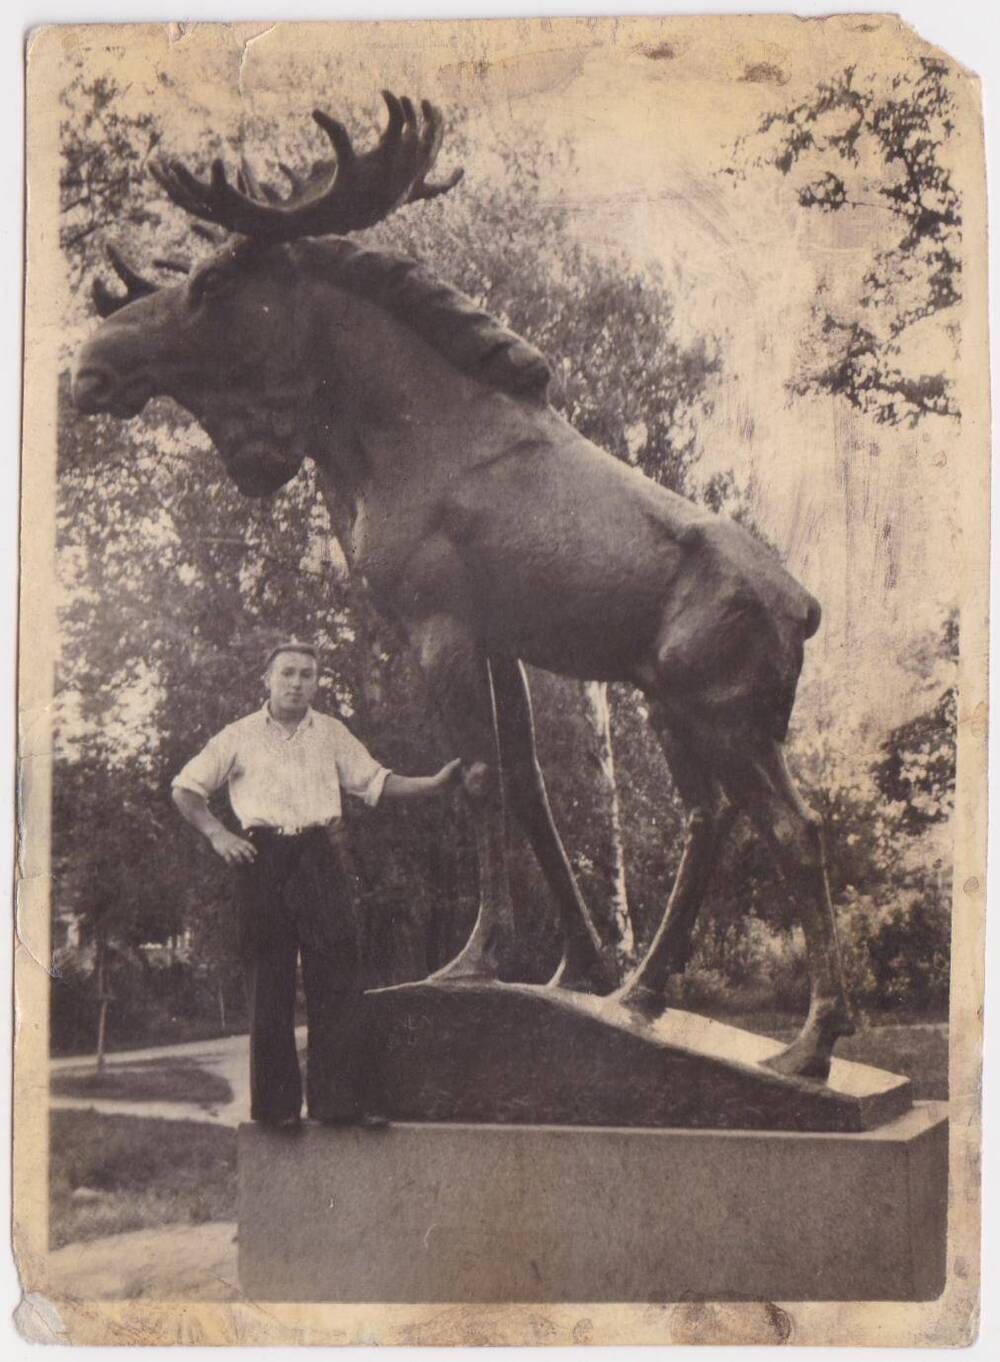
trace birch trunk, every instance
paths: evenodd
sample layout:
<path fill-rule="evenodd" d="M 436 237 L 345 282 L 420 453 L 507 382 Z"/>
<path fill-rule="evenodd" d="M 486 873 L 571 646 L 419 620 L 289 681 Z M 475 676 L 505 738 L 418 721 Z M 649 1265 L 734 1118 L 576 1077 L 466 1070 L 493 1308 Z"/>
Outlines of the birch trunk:
<path fill-rule="evenodd" d="M 634 962 L 634 935 L 628 902 L 620 801 L 616 781 L 607 683 L 601 682 L 583 682 L 582 688 L 586 718 L 595 740 L 601 781 L 610 824 L 609 847 L 610 918 L 615 940 L 615 950 L 622 965 Z"/>
<path fill-rule="evenodd" d="M 106 988 L 105 949 L 102 941 L 97 948 L 97 989 L 99 1001 L 99 1009 L 98 1030 L 96 1052 L 96 1070 L 100 1071 L 104 1068 L 107 1012 L 109 1003 L 109 998 Z"/>

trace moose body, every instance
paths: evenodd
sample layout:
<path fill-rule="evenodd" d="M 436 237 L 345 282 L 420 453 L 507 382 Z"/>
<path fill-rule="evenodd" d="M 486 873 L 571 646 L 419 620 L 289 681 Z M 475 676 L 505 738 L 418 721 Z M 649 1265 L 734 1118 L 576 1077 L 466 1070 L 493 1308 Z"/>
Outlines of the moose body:
<path fill-rule="evenodd" d="M 741 528 L 665 490 L 591 444 L 548 405 L 548 368 L 535 350 L 403 258 L 364 250 L 341 237 L 296 239 L 324 221 L 316 206 L 325 193 L 336 233 L 367 224 L 376 208 L 340 212 L 335 199 L 393 172 L 400 144 L 427 153 L 402 188 L 411 200 L 440 192 L 423 180 L 441 138 L 436 113 L 425 105 L 422 135 L 412 106 L 388 100 L 391 126 L 377 149 L 358 160 L 338 124 L 319 118 L 334 142 L 341 168 L 319 168 L 281 209 L 245 177 L 236 191 L 217 167 L 206 186 L 173 163 L 157 176 L 183 208 L 243 232 L 183 283 L 157 290 L 114 258 L 129 294 L 117 302 L 101 289 L 97 298 L 108 318 L 79 356 L 74 383 L 80 408 L 134 417 L 154 394 L 173 395 L 206 429 L 239 487 L 252 496 L 272 493 L 312 457 L 349 561 L 411 640 L 463 761 L 480 865 L 481 908 L 468 945 L 439 975 L 497 978 L 505 968 L 514 932 L 506 860 L 506 812 L 523 824 L 560 908 L 566 946 L 557 981 L 566 986 L 610 988 L 613 975 L 555 829 L 535 753 L 530 702 L 522 662 L 576 677 L 631 682 L 647 695 L 652 723 L 689 814 L 685 850 L 663 921 L 644 961 L 621 992 L 623 1002 L 650 1016 L 663 1009 L 666 979 L 688 961 L 693 926 L 723 840 L 737 812 L 748 812 L 777 854 L 804 927 L 812 985 L 810 1012 L 801 1033 L 774 1065 L 787 1072 L 825 1078 L 836 1039 L 850 1031 L 819 827 L 787 776 L 782 749 L 807 639 L 819 625 L 819 606 L 767 550 Z"/>
<path fill-rule="evenodd" d="M 727 705 L 737 684 L 750 705 L 771 703 L 777 674 L 792 696 L 801 664 L 801 642 L 818 623 L 818 605 L 746 532 L 654 483 L 591 444 L 552 410 L 521 420 L 530 429 L 513 438 L 508 448 L 455 468 L 437 485 L 408 471 L 401 480 L 412 494 L 401 508 L 393 485 L 359 486 L 350 550 L 353 565 L 365 578 L 383 609 L 410 620 L 446 612 L 466 622 L 491 654 L 511 654 L 541 668 L 584 679 L 628 682 L 647 690 L 666 683 L 679 703 L 713 705 L 713 680 L 722 681 Z M 783 737 L 788 713 L 774 713 L 776 732 Z M 747 665 L 757 648 L 759 670 Z"/>

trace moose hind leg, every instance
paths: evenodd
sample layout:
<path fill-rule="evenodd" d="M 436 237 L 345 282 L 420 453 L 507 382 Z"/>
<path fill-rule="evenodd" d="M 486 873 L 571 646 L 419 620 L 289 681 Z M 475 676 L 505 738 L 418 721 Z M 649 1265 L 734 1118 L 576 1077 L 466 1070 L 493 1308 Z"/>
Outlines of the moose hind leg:
<path fill-rule="evenodd" d="M 659 1015 L 665 1008 L 665 989 L 670 976 L 684 971 L 691 953 L 693 930 L 721 848 L 732 826 L 737 811 L 722 800 L 720 790 L 699 754 L 681 737 L 677 725 L 668 723 L 658 705 L 651 704 L 650 718 L 665 755 L 678 793 L 688 813 L 681 859 L 663 918 L 642 962 L 620 993 L 619 1000 L 632 1010 L 650 1017 Z"/>
<path fill-rule="evenodd" d="M 618 984 L 614 969 L 602 950 L 600 938 L 581 894 L 552 816 L 543 776 L 537 757 L 530 694 L 523 666 L 517 659 L 498 657 L 491 659 L 503 775 L 511 813 L 518 819 L 528 837 L 558 907 L 564 942 L 563 959 L 552 982 L 566 988 L 606 993 Z"/>
<path fill-rule="evenodd" d="M 479 871 L 480 904 L 472 934 L 459 954 L 430 977 L 434 979 L 498 978 L 508 961 L 514 941 L 514 926 L 507 865 L 507 831 L 491 672 L 487 656 L 465 624 L 451 616 L 436 616 L 408 628 L 431 691 L 463 763 L 465 792 L 474 829 Z"/>
<path fill-rule="evenodd" d="M 845 990 L 834 914 L 827 878 L 821 820 L 804 802 L 786 767 L 783 749 L 773 740 L 767 739 L 757 759 L 749 762 L 738 777 L 739 798 L 771 846 L 791 895 L 804 933 L 810 980 L 810 1003 L 807 1018 L 797 1038 L 769 1064 L 778 1072 L 826 1081 L 836 1040 L 855 1032 Z"/>

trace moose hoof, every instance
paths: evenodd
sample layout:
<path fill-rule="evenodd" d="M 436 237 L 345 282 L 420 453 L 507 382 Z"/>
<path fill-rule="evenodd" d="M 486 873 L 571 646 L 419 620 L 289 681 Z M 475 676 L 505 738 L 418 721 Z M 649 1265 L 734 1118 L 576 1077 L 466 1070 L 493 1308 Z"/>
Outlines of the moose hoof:
<path fill-rule="evenodd" d="M 796 1041 L 772 1059 L 764 1061 L 766 1067 L 784 1076 L 800 1077 L 824 1082 L 828 1081 L 831 1064 L 831 1053 L 829 1047 L 825 1050 L 818 1045 L 815 1039 L 800 1036 Z"/>
<path fill-rule="evenodd" d="M 457 956 L 428 977 L 435 982 L 483 981 L 498 981 L 501 976 L 503 951 L 501 947 L 505 938 L 494 933 L 474 934 Z"/>
<path fill-rule="evenodd" d="M 565 955 L 549 983 L 548 987 L 557 987 L 572 991 L 586 992 L 604 997 L 614 991 L 618 983 L 610 964 L 603 958 L 597 955 L 586 960 L 577 960 Z"/>
<path fill-rule="evenodd" d="M 666 1001 L 661 994 L 640 983 L 630 983 L 617 996 L 617 1001 L 635 1015 L 644 1020 L 654 1020 L 663 1014 L 667 1006 Z"/>
<path fill-rule="evenodd" d="M 838 1039 L 854 1034 L 854 1022 L 845 1010 L 839 1008 L 827 1013 L 819 1012 L 808 1019 L 800 1035 L 784 1050 L 772 1059 L 765 1062 L 767 1067 L 781 1074 L 824 1082 L 828 1081 L 834 1047 Z"/>
<path fill-rule="evenodd" d="M 430 982 L 494 981 L 499 978 L 499 966 L 480 957 L 466 957 L 464 953 L 428 976 Z"/>

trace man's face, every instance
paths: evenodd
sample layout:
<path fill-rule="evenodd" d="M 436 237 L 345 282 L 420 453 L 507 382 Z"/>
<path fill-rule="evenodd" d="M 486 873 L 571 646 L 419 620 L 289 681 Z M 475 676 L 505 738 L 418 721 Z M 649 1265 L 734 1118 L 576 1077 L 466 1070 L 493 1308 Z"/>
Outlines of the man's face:
<path fill-rule="evenodd" d="M 298 713 L 304 712 L 314 696 L 318 685 L 318 669 L 316 660 L 307 654 L 288 651 L 278 654 L 273 660 L 267 674 L 268 689 L 273 712 Z"/>

